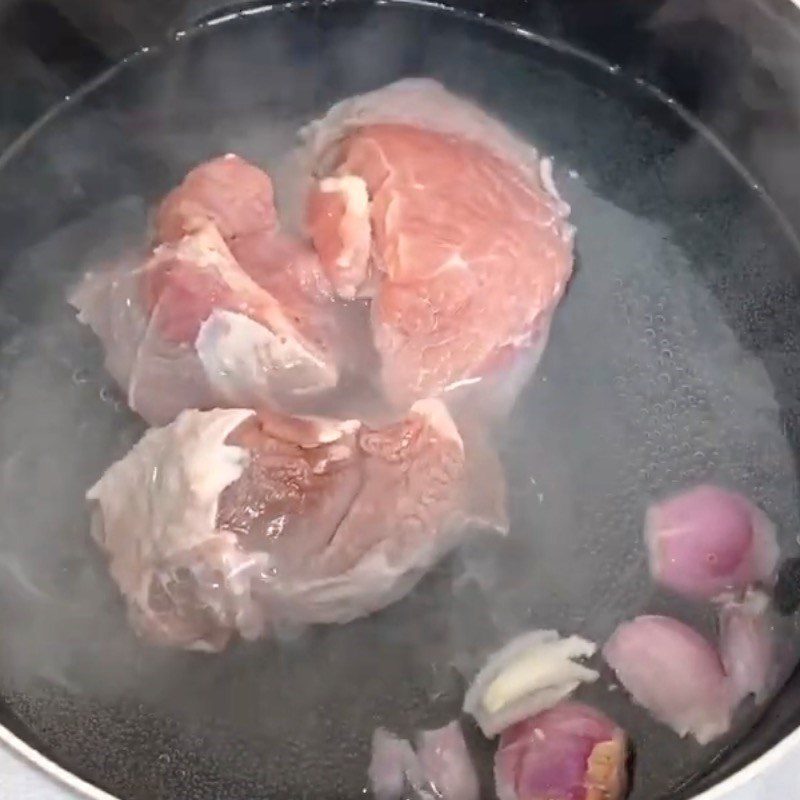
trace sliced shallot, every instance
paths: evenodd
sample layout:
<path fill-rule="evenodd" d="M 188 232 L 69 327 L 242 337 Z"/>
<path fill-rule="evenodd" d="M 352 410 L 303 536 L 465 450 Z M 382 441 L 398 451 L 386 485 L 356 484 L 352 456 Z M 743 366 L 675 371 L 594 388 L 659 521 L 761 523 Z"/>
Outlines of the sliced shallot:
<path fill-rule="evenodd" d="M 710 599 L 730 590 L 742 590 L 752 583 L 772 584 L 779 555 L 775 527 L 764 513 L 741 494 L 710 485 L 701 485 L 653 505 L 647 512 L 645 537 L 649 551 L 651 573 L 657 582 L 679 594 L 693 598 Z"/>
<path fill-rule="evenodd" d="M 464 710 L 473 716 L 486 736 L 491 737 L 514 723 L 552 707 L 573 693 L 582 682 L 595 682 L 599 676 L 597 672 L 573 660 L 589 657 L 595 653 L 596 645 L 578 636 L 562 637 L 555 631 L 538 630 L 519 636 L 492 656 L 478 674 L 465 697 Z"/>
<path fill-rule="evenodd" d="M 528 718 L 503 731 L 495 758 L 495 778 L 497 794 L 500 800 L 620 800 L 627 790 L 627 737 L 621 728 L 598 710 L 579 703 L 565 702 L 549 710 Z"/>
<path fill-rule="evenodd" d="M 720 657 L 714 647 L 699 633 L 677 620 L 662 616 L 641 616 L 631 621 L 621 624 L 603 648 L 603 656 L 634 700 L 650 712 L 655 718 L 673 729 L 682 737 L 690 734 L 701 744 L 705 744 L 727 732 L 730 726 L 731 710 L 727 680 Z"/>
<path fill-rule="evenodd" d="M 480 793 L 477 775 L 470 758 L 460 725 L 456 720 L 437 730 L 421 731 L 417 738 L 417 748 L 416 753 L 407 739 L 401 739 L 383 728 L 378 728 L 373 735 L 372 746 L 372 756 L 368 774 L 371 789 L 376 800 L 405 800 L 410 790 L 418 800 L 479 800 Z"/>
<path fill-rule="evenodd" d="M 479 800 L 480 794 L 477 774 L 470 758 L 460 724 L 454 721 L 439 729 L 421 732 L 417 738 L 417 753 L 425 782 L 433 792 L 432 797 L 443 800 Z"/>

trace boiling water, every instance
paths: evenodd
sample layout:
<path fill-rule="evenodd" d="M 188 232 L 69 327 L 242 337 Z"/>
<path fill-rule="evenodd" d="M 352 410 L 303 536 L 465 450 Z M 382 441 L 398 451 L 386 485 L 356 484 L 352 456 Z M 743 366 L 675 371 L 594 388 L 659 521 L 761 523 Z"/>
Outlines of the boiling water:
<path fill-rule="evenodd" d="M 142 54 L 66 105 L 7 156 L 0 182 L 5 270 L 0 301 L 0 660 L 6 720 L 66 766 L 128 800 L 162 798 L 355 798 L 364 792 L 370 734 L 378 724 L 404 732 L 449 720 L 460 708 L 464 673 L 514 633 L 543 625 L 603 642 L 619 621 L 646 610 L 668 610 L 712 632 L 706 613 L 651 590 L 640 532 L 648 499 L 699 481 L 718 480 L 748 492 L 779 524 L 785 553 L 794 552 L 798 521 L 795 459 L 800 317 L 797 284 L 787 265 L 797 260 L 785 233 L 756 192 L 701 135 L 652 94 L 566 52 L 464 18 L 407 6 L 264 12 L 197 31 L 160 53 Z M 554 325 L 549 349 L 498 439 L 507 471 L 513 527 L 507 542 L 470 545 L 435 571 L 410 597 L 384 612 L 345 627 L 316 630 L 290 641 L 239 646 L 213 657 L 148 649 L 129 633 L 118 596 L 88 536 L 83 493 L 109 463 L 124 453 L 142 429 L 104 373 L 99 345 L 74 320 L 64 295 L 80 271 L 142 244 L 148 206 L 200 159 L 232 150 L 277 172 L 299 126 L 339 99 L 409 75 L 430 75 L 495 112 L 556 158 L 557 179 L 578 228 L 578 270 Z M 651 800 L 702 771 L 719 752 L 747 731 L 754 713 L 745 711 L 728 739 L 705 748 L 678 739 L 603 683 L 585 693 L 629 729 L 637 748 L 636 800 Z M 729 180 L 711 199 L 694 181 L 710 160 Z M 471 734 L 490 798 L 490 747 Z M 787 653 L 800 637 L 791 620 L 781 630 Z"/>

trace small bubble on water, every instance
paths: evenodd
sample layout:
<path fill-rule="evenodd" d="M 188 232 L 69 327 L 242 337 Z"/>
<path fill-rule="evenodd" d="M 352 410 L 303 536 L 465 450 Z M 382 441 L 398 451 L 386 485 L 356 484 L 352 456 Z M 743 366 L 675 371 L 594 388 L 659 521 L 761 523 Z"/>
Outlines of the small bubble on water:
<path fill-rule="evenodd" d="M 107 404 L 114 405 L 115 400 L 114 395 L 113 389 L 108 386 L 103 386 L 99 392 L 100 399 Z"/>
<path fill-rule="evenodd" d="M 88 370 L 83 368 L 81 369 L 76 369 L 72 374 L 72 380 L 74 384 L 78 385 L 87 383 L 90 379 L 90 374 Z"/>

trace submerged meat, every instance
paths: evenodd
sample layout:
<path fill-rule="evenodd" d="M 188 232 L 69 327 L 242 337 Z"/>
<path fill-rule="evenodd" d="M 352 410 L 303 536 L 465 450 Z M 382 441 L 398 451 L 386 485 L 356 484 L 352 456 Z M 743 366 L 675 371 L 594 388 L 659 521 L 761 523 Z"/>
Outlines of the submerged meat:
<path fill-rule="evenodd" d="M 624 687 L 638 704 L 644 707 L 657 719 L 674 730 L 682 737 L 690 734 L 701 744 L 705 744 L 727 732 L 730 726 L 732 708 L 727 678 L 718 652 L 704 637 L 685 624 L 665 616 L 643 616 L 621 624 L 603 648 L 603 656 Z"/>
<path fill-rule="evenodd" d="M 597 672 L 579 663 L 578 659 L 590 657 L 596 652 L 596 645 L 578 636 L 561 638 L 557 632 L 539 630 L 519 636 L 489 658 L 474 680 L 465 697 L 463 710 L 472 715 L 486 736 L 494 736 L 512 724 L 552 707 L 572 694 L 582 682 L 595 682 L 599 676 Z"/>
<path fill-rule="evenodd" d="M 91 326 L 103 342 L 108 370 L 127 393 L 130 407 L 154 425 L 169 422 L 183 409 L 222 406 L 253 406 L 290 403 L 294 397 L 323 392 L 337 385 L 341 352 L 338 313 L 316 256 L 309 247 L 276 230 L 269 177 L 260 170 L 232 156 L 198 167 L 163 203 L 157 219 L 158 245 L 144 261 L 86 275 L 71 299 L 79 311 L 79 320 Z"/>
<path fill-rule="evenodd" d="M 753 583 L 773 583 L 779 555 L 775 527 L 763 512 L 741 494 L 710 485 L 702 485 L 671 497 L 651 507 L 646 516 L 645 537 L 649 551 L 651 573 L 656 581 L 680 594 L 696 598 L 711 599 L 729 590 L 741 591 Z"/>
<path fill-rule="evenodd" d="M 131 618 L 138 631 L 154 641 L 198 649 L 219 650 L 235 632 L 251 639 L 284 625 L 345 622 L 379 609 L 405 595 L 427 569 L 463 538 L 470 524 L 505 530 L 501 477 L 497 468 L 472 476 L 469 451 L 445 407 L 438 400 L 419 401 L 403 421 L 373 431 L 359 422 L 287 417 L 238 409 L 184 412 L 170 426 L 149 431 L 125 458 L 113 465 L 87 495 L 93 506 L 93 534 L 109 557 L 112 573 L 128 603 Z M 478 479 L 485 485 L 476 493 Z"/>
<path fill-rule="evenodd" d="M 554 193 L 548 162 L 540 162 L 535 151 L 478 108 L 450 94 L 431 80 L 408 80 L 334 106 L 326 118 L 308 127 L 304 135 L 318 181 L 311 191 L 308 210 L 308 228 L 333 284 L 342 297 L 372 296 L 373 337 L 383 361 L 383 383 L 388 396 L 400 404 L 473 381 L 510 362 L 519 351 L 543 349 L 552 315 L 572 272 L 572 227 L 565 221 L 569 209 Z"/>
<path fill-rule="evenodd" d="M 627 791 L 627 737 L 622 729 L 598 710 L 579 703 L 565 702 L 551 709 L 521 721 L 503 731 L 495 757 L 495 780 L 499 800 L 622 800 Z"/>

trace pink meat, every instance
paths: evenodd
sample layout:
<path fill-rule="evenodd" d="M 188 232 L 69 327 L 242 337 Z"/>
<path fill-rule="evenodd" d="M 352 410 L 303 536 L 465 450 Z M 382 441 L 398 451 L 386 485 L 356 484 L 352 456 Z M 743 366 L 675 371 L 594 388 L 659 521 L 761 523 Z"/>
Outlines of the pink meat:
<path fill-rule="evenodd" d="M 157 232 L 162 241 L 141 266 L 135 262 L 87 275 L 71 299 L 82 321 L 90 325 L 103 342 L 108 369 L 128 395 L 129 405 L 152 424 L 170 422 L 182 410 L 190 407 L 291 405 L 295 399 L 328 391 L 337 384 L 344 345 L 340 313 L 313 249 L 276 229 L 269 176 L 240 159 L 227 156 L 197 168 L 163 204 L 157 220 Z"/>
<path fill-rule="evenodd" d="M 194 344 L 202 325 L 216 308 L 242 314 L 265 326 L 290 327 L 280 304 L 271 293 L 259 286 L 241 266 L 231 252 L 216 226 L 205 222 L 193 232 L 182 237 L 173 243 L 160 245 L 142 268 L 142 293 L 147 313 L 152 315 L 156 308 L 160 308 L 158 326 L 163 337 L 177 344 Z"/>
<path fill-rule="evenodd" d="M 442 555 L 461 541 L 471 523 L 504 531 L 502 479 L 498 467 L 480 480 L 494 484 L 492 503 L 476 509 L 475 479 L 468 468 L 470 453 L 443 404 L 434 400 L 417 403 L 404 420 L 380 429 L 369 429 L 356 423 L 240 411 L 185 412 L 167 428 L 151 430 L 126 458 L 112 466 L 88 495 L 95 505 L 95 536 L 109 556 L 112 572 L 128 602 L 131 619 L 139 632 L 157 642 L 198 649 L 221 650 L 234 632 L 251 639 L 284 625 L 345 622 L 380 609 L 403 596 Z M 229 433 L 217 427 L 233 414 L 245 416 Z M 216 483 L 229 469 L 230 479 L 222 489 Z M 218 445 L 203 444 L 216 429 Z"/>
<path fill-rule="evenodd" d="M 622 800 L 627 790 L 627 737 L 620 727 L 599 711 L 583 704 L 567 702 L 524 720 L 508 728 L 502 733 L 495 757 L 495 778 L 498 797 L 502 800 Z"/>
<path fill-rule="evenodd" d="M 272 183 L 269 174 L 232 153 L 203 163 L 188 173 L 183 182 L 164 199 L 156 215 L 156 239 L 158 243 L 174 242 L 210 222 L 215 225 L 227 242 L 246 234 L 276 230 L 277 218 L 274 204 Z"/>
<path fill-rule="evenodd" d="M 543 346 L 553 314 L 572 272 L 572 230 L 565 219 L 568 208 L 552 192 L 552 180 L 534 152 L 484 113 L 429 81 L 405 81 L 334 107 L 326 119 L 310 127 L 306 134 L 320 180 L 311 192 L 308 226 L 333 283 L 343 297 L 373 296 L 373 336 L 383 360 L 383 383 L 388 396 L 400 404 L 438 393 L 507 365 L 521 349 Z M 367 224 L 372 233 L 369 253 L 358 243 Z M 362 205 L 362 186 L 369 204 Z"/>

